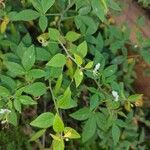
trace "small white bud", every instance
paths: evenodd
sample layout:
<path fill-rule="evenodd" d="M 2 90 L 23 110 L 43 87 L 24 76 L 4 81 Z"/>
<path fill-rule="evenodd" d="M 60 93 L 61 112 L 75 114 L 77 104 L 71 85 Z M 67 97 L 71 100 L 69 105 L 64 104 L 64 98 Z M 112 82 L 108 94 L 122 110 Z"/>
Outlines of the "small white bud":
<path fill-rule="evenodd" d="M 99 70 L 101 65 L 99 62 L 97 65 L 96 63 L 95 70 Z"/>
<path fill-rule="evenodd" d="M 134 45 L 134 48 L 137 48 L 138 46 L 139 45 Z"/>
<path fill-rule="evenodd" d="M 3 120 L 2 122 L 1 120 L 1 124 L 3 124 L 7 123 L 7 120 Z"/>
<path fill-rule="evenodd" d="M 115 99 L 116 103 L 119 99 L 119 97 L 118 92 L 114 91 L 112 91 L 112 94 Z"/>
<path fill-rule="evenodd" d="M 131 107 L 134 107 L 133 103 L 132 105 L 131 103 Z"/>
<path fill-rule="evenodd" d="M 99 63 L 97 64 L 96 65 L 93 71 L 94 76 L 95 75 L 97 75 L 98 71 L 100 68 L 101 64 Z"/>
<path fill-rule="evenodd" d="M 0 109 L 0 114 L 10 113 L 12 112 L 8 109 Z"/>
<path fill-rule="evenodd" d="M 65 141 L 69 141 L 69 139 L 67 138 L 65 138 Z"/>

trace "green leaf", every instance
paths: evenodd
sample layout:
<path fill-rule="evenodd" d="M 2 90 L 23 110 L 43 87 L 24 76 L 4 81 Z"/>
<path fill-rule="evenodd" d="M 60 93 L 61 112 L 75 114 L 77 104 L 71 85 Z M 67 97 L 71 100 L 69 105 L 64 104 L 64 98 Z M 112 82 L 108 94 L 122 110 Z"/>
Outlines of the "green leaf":
<path fill-rule="evenodd" d="M 95 19 L 89 16 L 90 15 L 86 16 L 85 15 L 83 16 L 79 15 L 75 17 L 75 22 L 78 29 L 80 28 L 82 34 L 89 35 L 93 34 L 97 31 L 98 27 L 98 24 Z"/>
<path fill-rule="evenodd" d="M 74 54 L 75 60 L 78 65 L 81 65 L 83 62 L 82 58 L 78 55 L 76 54 Z"/>
<path fill-rule="evenodd" d="M 130 102 L 135 102 L 141 99 L 142 99 L 143 94 L 136 94 L 129 96 L 128 99 Z"/>
<path fill-rule="evenodd" d="M 65 55 L 61 54 L 56 54 L 47 64 L 48 66 L 57 67 L 63 67 L 66 63 L 66 59 Z"/>
<path fill-rule="evenodd" d="M 104 131 L 107 131 L 108 128 L 106 126 L 107 122 L 107 118 L 106 117 L 103 113 L 97 112 L 96 111 L 95 118 L 96 116 L 96 121 L 98 128 L 99 128 Z"/>
<path fill-rule="evenodd" d="M 52 146 L 53 144 L 53 150 L 64 150 L 65 146 L 64 144 L 64 140 L 62 139 L 58 139 L 60 140 L 53 140 Z"/>
<path fill-rule="evenodd" d="M 150 52 L 147 50 L 142 50 L 141 54 L 144 60 L 149 64 L 150 64 Z"/>
<path fill-rule="evenodd" d="M 106 5 L 108 5 L 107 2 L 108 1 L 102 0 L 101 1 L 101 2 L 105 10 L 105 12 L 106 14 L 108 10 L 108 6 Z"/>
<path fill-rule="evenodd" d="M 28 33 L 30 32 L 27 32 L 24 37 L 23 37 L 21 42 L 25 45 L 28 46 L 28 45 L 32 45 L 32 39 L 30 34 Z M 26 48 L 25 46 L 24 48 Z"/>
<path fill-rule="evenodd" d="M 47 88 L 46 87 L 44 83 L 40 82 L 36 82 L 30 85 L 28 85 L 24 88 L 24 92 L 32 95 L 36 97 L 40 96 L 46 93 Z"/>
<path fill-rule="evenodd" d="M 15 94 L 15 98 L 21 96 L 24 91 L 24 88 L 26 87 L 22 87 L 20 88 L 17 90 L 16 90 Z"/>
<path fill-rule="evenodd" d="M 88 15 L 90 13 L 91 9 L 90 5 L 85 5 L 87 6 L 84 6 L 79 9 L 79 15 L 83 15 L 81 16 Z M 82 5 L 82 4 L 81 3 L 81 5 Z"/>
<path fill-rule="evenodd" d="M 40 137 L 46 132 L 46 129 L 42 129 L 42 130 L 37 131 L 39 132 L 34 133 L 30 139 L 30 141 L 35 141 Z"/>
<path fill-rule="evenodd" d="M 12 21 L 29 21 L 37 19 L 40 15 L 38 12 L 31 9 L 27 9 L 23 10 L 16 14 L 12 19 Z"/>
<path fill-rule="evenodd" d="M 118 50 L 119 49 L 123 47 L 123 42 L 119 40 L 114 41 L 112 44 L 111 42 L 110 49 L 112 52 L 112 53 L 116 54 Z"/>
<path fill-rule="evenodd" d="M 56 140 L 60 141 L 61 139 L 60 135 L 56 133 L 56 135 L 52 134 L 50 134 L 53 139 Z"/>
<path fill-rule="evenodd" d="M 5 97 L 11 96 L 10 95 L 10 93 L 8 89 L 2 86 L 0 86 L 0 96 Z"/>
<path fill-rule="evenodd" d="M 94 63 L 92 62 L 94 61 L 89 61 L 91 62 L 88 62 L 84 68 L 87 69 L 91 69 L 92 68 Z"/>
<path fill-rule="evenodd" d="M 116 118 L 114 118 L 114 117 L 111 113 L 109 117 L 108 115 L 108 119 L 107 117 L 105 126 L 107 130 L 114 125 L 112 124 L 114 123 Z M 106 115 L 106 114 L 105 113 L 105 115 Z"/>
<path fill-rule="evenodd" d="M 36 49 L 36 60 L 43 61 L 49 61 L 51 57 L 51 56 L 50 52 L 45 49 L 40 47 L 36 47 L 35 51 Z"/>
<path fill-rule="evenodd" d="M 121 9 L 119 5 L 117 4 L 118 3 L 113 0 L 109 0 L 108 3 L 109 1 L 109 7 L 113 9 L 113 10 L 120 11 L 121 11 Z"/>
<path fill-rule="evenodd" d="M 24 53 L 22 59 L 22 64 L 26 71 L 30 70 L 33 66 L 35 62 L 35 49 L 33 45 L 29 47 Z"/>
<path fill-rule="evenodd" d="M 14 98 L 14 106 L 16 110 L 20 113 L 21 113 L 21 104 L 19 100 L 18 99 L 17 97 L 15 100 Z"/>
<path fill-rule="evenodd" d="M 49 35 L 50 39 L 55 41 L 59 41 L 60 37 L 60 33 L 57 29 L 53 28 L 49 28 L 48 32 L 49 30 Z"/>
<path fill-rule="evenodd" d="M 48 25 L 48 20 L 46 16 L 40 16 L 39 21 L 39 26 L 43 33 L 45 31 Z"/>
<path fill-rule="evenodd" d="M 15 90 L 17 85 L 16 84 L 15 79 L 14 81 L 11 77 L 3 75 L 0 75 L 0 79 L 3 86 L 4 85 L 13 91 Z"/>
<path fill-rule="evenodd" d="M 80 121 L 88 119 L 90 114 L 90 109 L 86 107 L 85 107 L 83 108 L 82 108 L 75 112 L 69 115 L 72 117 L 72 118 Z"/>
<path fill-rule="evenodd" d="M 19 99 L 18 100 L 24 105 L 33 105 L 37 104 L 37 102 L 33 100 L 30 96 L 21 96 L 17 98 Z"/>
<path fill-rule="evenodd" d="M 99 96 L 96 94 L 94 94 L 90 99 L 90 110 L 94 110 L 95 108 L 99 106 L 100 102 L 99 101 Z"/>
<path fill-rule="evenodd" d="M 100 17 L 98 18 L 103 22 L 105 19 L 105 10 L 100 0 L 92 0 L 91 3 L 94 13 L 98 16 L 96 17 Z"/>
<path fill-rule="evenodd" d="M 109 77 L 113 75 L 117 70 L 117 65 L 112 65 L 108 67 L 103 71 L 104 78 L 105 77 Z"/>
<path fill-rule="evenodd" d="M 77 52 L 84 58 L 87 54 L 88 49 L 87 44 L 87 42 L 85 41 L 81 43 L 77 48 Z"/>
<path fill-rule="evenodd" d="M 79 69 L 77 67 L 76 73 L 75 71 L 74 77 L 76 85 L 77 88 L 81 83 L 83 79 L 83 72 Z"/>
<path fill-rule="evenodd" d="M 107 107 L 110 109 L 118 109 L 120 106 L 120 102 L 118 101 L 119 102 L 113 101 L 108 101 L 107 103 Z"/>
<path fill-rule="evenodd" d="M 67 138 L 72 139 L 76 139 L 80 138 L 80 134 L 74 129 L 70 127 L 65 127 L 64 132 L 64 137 Z"/>
<path fill-rule="evenodd" d="M 125 128 L 127 128 L 127 126 L 126 122 L 122 121 L 124 120 L 118 119 L 117 119 L 115 123 L 120 127 Z"/>
<path fill-rule="evenodd" d="M 72 101 L 71 94 L 70 87 L 68 87 L 61 98 L 59 100 L 58 98 L 57 104 L 58 108 L 65 109 L 69 109 L 77 106 L 76 102 L 73 100 Z"/>
<path fill-rule="evenodd" d="M 45 71 L 44 71 L 40 69 L 33 69 L 29 71 L 28 74 L 30 76 L 35 79 L 36 79 L 40 78 L 45 77 L 46 74 Z"/>
<path fill-rule="evenodd" d="M 16 63 L 12 62 L 5 62 L 5 64 L 8 70 L 13 73 L 13 74 L 17 76 L 24 75 L 25 73 L 25 72 L 24 68 L 20 65 Z"/>
<path fill-rule="evenodd" d="M 7 117 L 8 122 L 15 126 L 17 126 L 17 115 L 15 111 L 11 110 L 11 114 L 10 112 Z"/>
<path fill-rule="evenodd" d="M 38 0 L 30 0 L 33 6 L 38 12 L 43 13 L 43 9 L 40 1 Z"/>
<path fill-rule="evenodd" d="M 71 42 L 73 42 L 79 39 L 81 36 L 80 34 L 73 31 L 69 31 L 66 35 L 65 37 L 66 39 L 67 40 Z"/>
<path fill-rule="evenodd" d="M 110 62 L 113 64 L 119 65 L 122 64 L 125 59 L 124 56 L 117 56 Z"/>
<path fill-rule="evenodd" d="M 54 93 L 56 96 L 59 91 L 60 90 L 63 78 L 63 75 L 61 74 L 58 79 L 55 86 L 54 91 Z"/>
<path fill-rule="evenodd" d="M 82 137 L 82 141 L 83 143 L 88 141 L 89 139 L 93 137 L 96 131 L 96 120 L 93 114 L 86 122 L 83 128 Z"/>
<path fill-rule="evenodd" d="M 54 120 L 53 124 L 53 128 L 56 133 L 62 132 L 64 129 L 64 124 L 61 118 L 58 114 L 56 114 Z"/>
<path fill-rule="evenodd" d="M 21 59 L 25 51 L 27 50 L 27 48 L 23 42 L 22 40 L 17 47 L 15 53 L 17 54 L 17 56 L 19 56 Z M 31 45 L 30 43 L 29 45 Z M 23 40 L 23 39 L 22 39 Z M 25 41 L 26 41 L 26 40 Z M 27 45 L 28 45 L 28 44 Z"/>
<path fill-rule="evenodd" d="M 46 76 L 47 74 L 46 78 L 54 79 L 59 77 L 62 73 L 62 68 L 57 68 L 59 67 L 55 68 L 57 67 L 47 67 L 47 69 L 46 74 L 47 72 Z"/>
<path fill-rule="evenodd" d="M 34 120 L 30 123 L 30 125 L 35 127 L 42 128 L 48 128 L 52 126 L 54 121 L 54 115 L 50 112 L 46 112 L 44 113 L 43 113 L 40 115 Z"/>
<path fill-rule="evenodd" d="M 121 133 L 119 127 L 117 125 L 113 124 L 112 129 L 112 137 L 115 145 L 118 143 L 120 136 Z"/>
<path fill-rule="evenodd" d="M 99 52 L 103 50 L 104 44 L 104 40 L 102 35 L 100 31 L 99 33 L 96 40 L 97 50 L 98 48 Z"/>
<path fill-rule="evenodd" d="M 52 6 L 55 2 L 55 0 L 41 0 L 41 4 L 43 9 L 43 12 L 46 13 Z"/>

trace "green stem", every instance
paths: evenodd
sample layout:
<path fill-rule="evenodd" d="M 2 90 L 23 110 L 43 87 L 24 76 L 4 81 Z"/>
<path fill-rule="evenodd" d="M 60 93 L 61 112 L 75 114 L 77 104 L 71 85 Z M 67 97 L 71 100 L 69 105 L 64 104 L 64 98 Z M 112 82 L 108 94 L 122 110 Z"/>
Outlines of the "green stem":
<path fill-rule="evenodd" d="M 63 120 L 62 116 L 61 111 L 59 113 L 59 110 L 57 106 L 56 99 L 53 92 L 51 84 L 51 81 L 49 79 L 49 88 L 52 96 L 52 100 L 53 100 L 56 111 L 56 112 L 62 119 Z M 60 134 L 62 138 L 63 133 L 61 132 Z"/>
<path fill-rule="evenodd" d="M 94 81 L 98 87 L 98 89 L 106 95 L 108 95 L 107 92 L 102 89 L 100 85 L 97 81 L 98 80 L 94 80 Z"/>
<path fill-rule="evenodd" d="M 53 99 L 54 104 L 57 114 L 59 114 L 59 110 L 57 106 L 56 99 L 53 92 L 51 84 L 51 81 L 49 79 L 49 87 L 52 97 L 52 101 Z"/>
<path fill-rule="evenodd" d="M 71 17 L 66 17 L 62 18 L 61 22 L 62 21 L 68 20 L 71 19 L 75 19 L 73 18 L 77 16 L 69 16 Z"/>
<path fill-rule="evenodd" d="M 71 1 L 73 2 L 69 2 L 68 7 L 67 5 L 66 9 L 63 10 L 61 14 L 60 19 L 58 23 L 58 28 L 61 33 L 61 23 L 63 19 L 64 14 L 74 5 L 75 1 L 76 0 Z"/>
<path fill-rule="evenodd" d="M 67 55 L 79 68 L 83 69 L 82 66 L 77 64 L 75 59 L 71 56 L 66 48 L 60 40 L 59 39 L 59 43 L 62 47 Z"/>
<path fill-rule="evenodd" d="M 49 14 L 51 13 L 45 15 L 48 16 L 62 16 L 60 15 L 62 14 L 58 13 Z"/>

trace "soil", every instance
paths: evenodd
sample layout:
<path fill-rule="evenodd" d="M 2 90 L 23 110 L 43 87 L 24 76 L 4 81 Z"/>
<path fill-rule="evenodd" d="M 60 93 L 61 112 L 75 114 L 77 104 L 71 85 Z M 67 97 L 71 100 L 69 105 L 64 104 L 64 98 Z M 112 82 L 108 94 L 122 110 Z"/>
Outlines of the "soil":
<path fill-rule="evenodd" d="M 145 38 L 150 38 L 150 31 L 149 26 L 150 28 L 150 17 L 148 13 L 149 11 L 142 8 L 136 1 L 130 0 L 122 0 L 124 7 L 121 16 L 119 13 L 119 16 L 115 16 L 115 20 L 116 24 L 120 26 L 121 25 L 125 23 L 127 23 L 130 29 L 132 29 L 131 32 L 130 40 L 134 45 L 138 44 L 138 42 L 136 38 L 136 34 L 139 30 L 142 33 Z M 137 93 L 141 93 L 144 94 L 144 106 L 149 107 L 150 107 L 150 76 L 146 76 L 144 75 L 144 71 L 145 69 L 149 69 L 150 71 L 150 64 L 146 64 L 142 59 L 139 59 L 135 67 L 135 72 L 136 70 L 137 77 L 135 81 L 134 86 L 136 90 Z M 145 18 L 145 24 L 142 26 L 137 26 L 137 18 L 141 17 L 144 16 Z"/>

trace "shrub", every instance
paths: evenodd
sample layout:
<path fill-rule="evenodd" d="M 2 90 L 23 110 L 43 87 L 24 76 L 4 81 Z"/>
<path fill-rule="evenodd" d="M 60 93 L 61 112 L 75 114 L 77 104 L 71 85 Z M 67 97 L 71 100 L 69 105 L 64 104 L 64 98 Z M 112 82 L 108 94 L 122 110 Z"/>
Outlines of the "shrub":
<path fill-rule="evenodd" d="M 135 75 L 134 69 L 135 60 L 128 56 L 129 30 L 126 26 L 116 27 L 113 23 L 113 19 L 107 15 L 111 11 L 120 11 L 121 9 L 118 3 L 112 0 L 91 0 L 93 1 L 85 0 L 47 0 L 15 0 L 15 2 L 8 0 L 7 2 L 1 1 L 1 7 L 0 14 L 1 20 L 0 33 L 0 63 L 1 67 L 0 72 L 0 117 L 2 126 L 8 128 L 8 124 L 15 126 L 15 127 L 30 128 L 29 134 L 31 145 L 34 140 L 40 147 L 50 147 L 54 150 L 73 149 L 137 149 L 141 148 L 140 143 L 143 142 L 142 138 L 143 132 L 140 134 L 134 109 L 142 100 L 142 94 L 136 94 L 133 92 L 132 85 Z M 135 48 L 131 45 L 134 50 Z"/>

